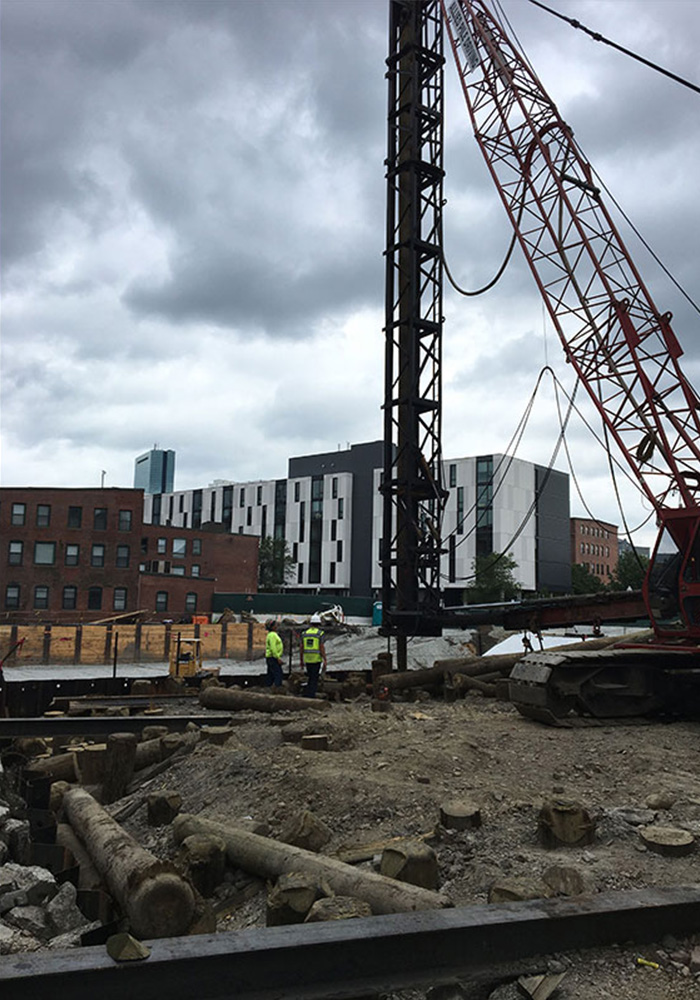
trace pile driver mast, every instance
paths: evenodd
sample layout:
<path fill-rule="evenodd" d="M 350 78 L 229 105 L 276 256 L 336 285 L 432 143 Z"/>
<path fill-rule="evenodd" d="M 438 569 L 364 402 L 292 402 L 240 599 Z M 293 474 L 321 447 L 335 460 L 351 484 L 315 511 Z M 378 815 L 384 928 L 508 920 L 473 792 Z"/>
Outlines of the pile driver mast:
<path fill-rule="evenodd" d="M 438 0 L 390 0 L 390 52 L 387 60 L 389 89 L 387 175 L 385 345 L 384 464 L 381 488 L 384 498 L 382 558 L 383 632 L 397 637 L 398 667 L 405 667 L 408 635 L 439 635 L 441 530 L 442 512 L 447 493 L 442 484 L 441 441 L 442 273 L 441 225 L 443 200 L 443 40 L 442 17 Z"/>

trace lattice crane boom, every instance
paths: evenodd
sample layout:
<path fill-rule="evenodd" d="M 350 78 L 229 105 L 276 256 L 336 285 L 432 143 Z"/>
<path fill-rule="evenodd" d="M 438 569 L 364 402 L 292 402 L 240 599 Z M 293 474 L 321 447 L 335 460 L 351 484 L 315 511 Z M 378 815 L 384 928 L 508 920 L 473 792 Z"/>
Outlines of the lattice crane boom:
<path fill-rule="evenodd" d="M 658 635 L 669 635 L 697 641 L 700 635 L 700 401 L 678 363 L 683 351 L 671 327 L 671 314 L 658 310 L 606 208 L 590 165 L 545 89 L 483 0 L 441 0 L 443 15 L 477 141 L 565 351 L 565 355 L 586 388 L 608 430 L 657 514 L 660 535 L 645 586 L 647 605 Z M 661 614 L 679 614 L 679 624 L 670 630 L 659 623 Z"/>

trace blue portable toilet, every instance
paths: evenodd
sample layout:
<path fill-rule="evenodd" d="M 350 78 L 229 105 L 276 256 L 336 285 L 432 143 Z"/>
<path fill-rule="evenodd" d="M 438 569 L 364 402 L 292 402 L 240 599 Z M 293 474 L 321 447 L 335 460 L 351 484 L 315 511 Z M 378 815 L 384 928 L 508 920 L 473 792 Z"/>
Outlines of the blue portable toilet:
<path fill-rule="evenodd" d="M 383 606 L 381 601 L 375 601 L 373 605 L 372 620 L 372 626 L 377 625 L 378 626 L 382 624 Z"/>

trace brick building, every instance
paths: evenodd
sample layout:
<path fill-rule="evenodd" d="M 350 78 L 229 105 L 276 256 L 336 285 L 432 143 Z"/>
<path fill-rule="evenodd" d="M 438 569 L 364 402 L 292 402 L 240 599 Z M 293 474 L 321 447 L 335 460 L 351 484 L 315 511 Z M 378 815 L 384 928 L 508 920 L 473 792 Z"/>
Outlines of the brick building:
<path fill-rule="evenodd" d="M 616 525 L 585 518 L 571 518 L 570 523 L 571 551 L 571 563 L 585 566 L 591 573 L 599 578 L 603 583 L 608 584 L 618 562 L 618 529 Z"/>
<path fill-rule="evenodd" d="M 196 530 L 143 524 L 143 490 L 115 488 L 103 489 L 1 488 L 0 497 L 0 621 L 49 620 L 65 622 L 88 621 L 136 611 L 149 611 L 151 619 L 160 620 L 210 613 L 214 592 L 257 592 L 258 562 L 258 538 L 250 535 L 234 535 L 212 526 Z"/>

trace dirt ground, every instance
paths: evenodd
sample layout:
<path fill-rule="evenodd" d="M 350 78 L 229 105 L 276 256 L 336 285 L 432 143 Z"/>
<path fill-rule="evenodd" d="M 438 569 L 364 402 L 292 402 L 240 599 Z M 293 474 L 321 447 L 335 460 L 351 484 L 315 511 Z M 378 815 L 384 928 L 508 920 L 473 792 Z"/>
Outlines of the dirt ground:
<path fill-rule="evenodd" d="M 440 831 L 431 841 L 439 861 L 440 888 L 457 906 L 486 902 L 491 884 L 505 877 L 538 877 L 554 863 L 577 869 L 590 892 L 700 884 L 698 855 L 670 858 L 649 852 L 641 842 L 639 828 L 651 822 L 680 827 L 700 836 L 700 722 L 680 721 L 553 730 L 524 719 L 509 704 L 472 695 L 449 705 L 442 700 L 396 703 L 388 714 L 373 713 L 367 695 L 351 703 L 333 704 L 328 713 L 243 713 L 235 718 L 234 733 L 222 747 L 204 743 L 143 790 L 177 789 L 183 798 L 183 811 L 226 822 L 246 817 L 267 822 L 274 837 L 291 814 L 308 808 L 334 832 L 323 853 L 391 837 L 424 834 L 435 829 L 441 804 L 455 798 L 469 799 L 482 809 L 483 827 L 469 832 Z M 662 935 L 655 945 L 626 944 L 600 950 L 549 956 L 538 964 L 540 971 L 566 971 L 555 998 L 676 1000 L 700 997 L 700 973 L 690 972 L 690 951 L 700 943 L 700 925 L 697 936 L 680 942 Z M 538 814 L 544 799 L 575 799 L 598 821 L 595 844 L 582 848 L 547 850 L 538 841 Z M 214 903 L 232 899 L 231 912 L 218 923 L 222 933 L 265 924 L 265 885 L 240 873 L 229 873 Z M 343 669 L 368 665 L 368 652 L 380 643 L 375 634 L 329 643 L 329 660 Z M 124 823 L 140 842 L 163 857 L 174 853 L 169 828 L 148 828 L 143 808 Z M 285 742 L 283 731 L 291 722 L 330 737 L 327 752 L 302 751 L 297 743 Z M 452 638 L 416 644 L 411 654 L 415 665 L 430 665 L 437 656 L 455 655 L 463 640 Z M 518 995 L 513 984 L 501 985 L 493 996 L 502 1000 Z M 413 990 L 393 995 L 406 1000 L 421 1000 L 426 991 Z M 659 970 L 636 964 L 637 956 L 660 964 Z"/>

